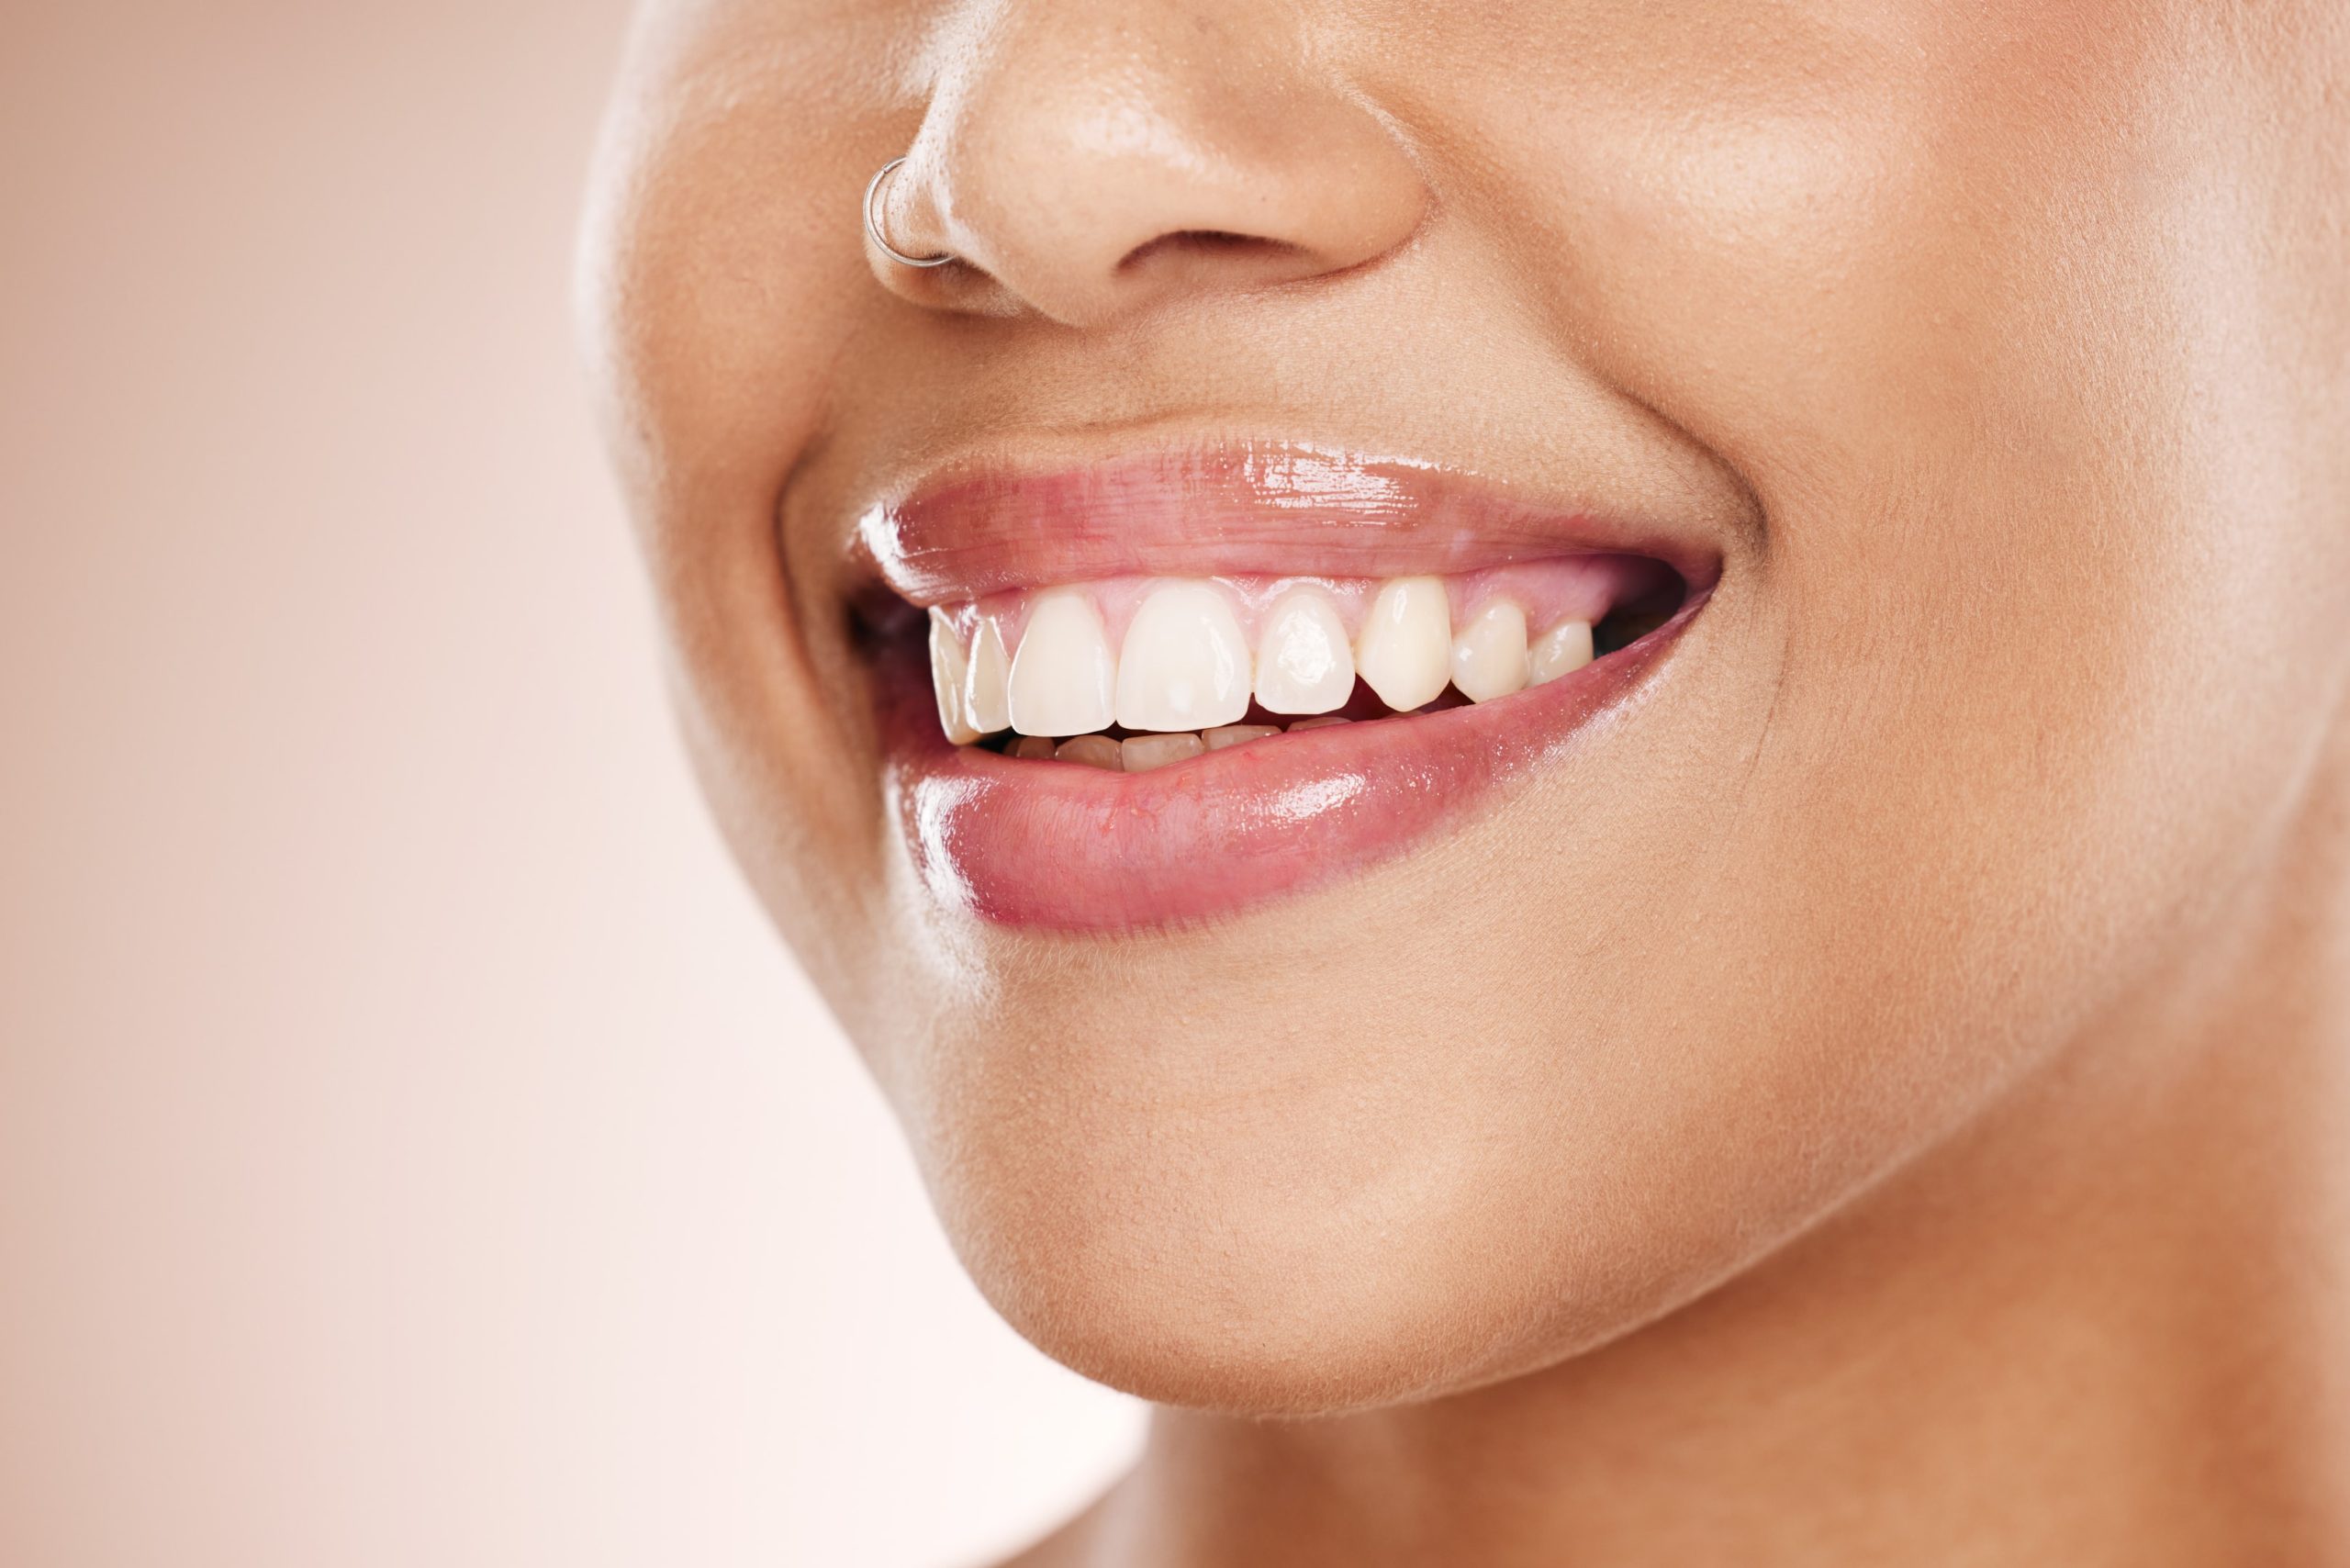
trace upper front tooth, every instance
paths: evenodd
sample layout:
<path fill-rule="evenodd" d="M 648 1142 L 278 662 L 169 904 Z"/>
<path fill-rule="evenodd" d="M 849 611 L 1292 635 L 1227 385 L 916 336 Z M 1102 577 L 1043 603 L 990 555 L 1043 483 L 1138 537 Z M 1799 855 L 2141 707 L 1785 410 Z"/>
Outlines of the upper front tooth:
<path fill-rule="evenodd" d="M 1357 667 L 1362 678 L 1390 709 L 1400 712 L 1416 709 L 1439 695 L 1449 678 L 1450 629 L 1447 590 L 1441 579 L 1432 577 L 1393 579 L 1382 586 L 1374 600 L 1357 646 Z"/>
<path fill-rule="evenodd" d="M 1031 607 L 1027 624 L 1011 665 L 1008 693 L 1010 726 L 1024 735 L 1073 736 L 1106 728 L 1113 722 L 1115 663 L 1091 598 L 1082 591 L 1061 589 L 1041 594 Z"/>
<path fill-rule="evenodd" d="M 1117 724 L 1136 731 L 1190 732 L 1233 722 L 1246 715 L 1250 694 L 1250 662 L 1244 634 L 1224 594 L 1205 581 L 1177 581 L 1158 586 L 1143 602 L 1131 622 L 1119 654 L 1114 710 Z"/>
<path fill-rule="evenodd" d="M 1543 633 L 1531 649 L 1528 675 L 1533 685 L 1541 685 L 1591 663 L 1594 655 L 1592 625 L 1583 622 L 1562 622 Z"/>
<path fill-rule="evenodd" d="M 1304 585 L 1285 592 L 1269 612 L 1257 654 L 1255 700 L 1269 711 L 1285 714 L 1319 714 L 1342 707 L 1350 697 L 1357 670 L 1346 631 L 1326 592 Z"/>
<path fill-rule="evenodd" d="M 1462 694 L 1477 703 L 1516 692 L 1527 686 L 1530 671 L 1524 610 L 1513 601 L 1498 599 L 1487 604 L 1454 639 L 1451 650 L 1451 682 Z"/>
<path fill-rule="evenodd" d="M 975 635 L 965 678 L 963 716 L 967 723 L 982 734 L 1004 730 L 1011 724 L 1008 690 L 1010 662 L 996 617 L 983 616 Z"/>
<path fill-rule="evenodd" d="M 963 644 L 944 610 L 934 607 L 930 611 L 930 652 L 934 691 L 942 728 L 950 743 L 960 746 L 976 741 L 981 733 L 968 720 L 964 690 L 968 661 Z"/>

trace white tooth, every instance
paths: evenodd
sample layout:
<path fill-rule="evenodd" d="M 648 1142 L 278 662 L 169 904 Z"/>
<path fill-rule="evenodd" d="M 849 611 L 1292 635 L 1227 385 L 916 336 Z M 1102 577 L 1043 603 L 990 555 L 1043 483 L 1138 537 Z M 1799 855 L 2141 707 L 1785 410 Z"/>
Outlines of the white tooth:
<path fill-rule="evenodd" d="M 1357 644 L 1357 668 L 1362 678 L 1390 709 L 1402 712 L 1416 709 L 1439 695 L 1449 679 L 1450 625 L 1447 589 L 1439 577 L 1423 577 L 1389 580 L 1380 588 Z"/>
<path fill-rule="evenodd" d="M 1592 662 L 1594 651 L 1592 627 L 1587 622 L 1562 622 L 1544 633 L 1534 643 L 1529 660 L 1530 683 L 1539 686 L 1572 672 Z"/>
<path fill-rule="evenodd" d="M 994 616 L 982 617 L 973 641 L 965 682 L 963 717 L 966 722 L 981 734 L 991 734 L 1011 726 L 1008 693 L 1009 661 L 999 623 Z"/>
<path fill-rule="evenodd" d="M 1505 599 L 1489 602 L 1452 641 L 1451 656 L 1451 683 L 1472 701 L 1482 702 L 1523 690 L 1529 679 L 1529 662 L 1525 613 L 1518 605 Z"/>
<path fill-rule="evenodd" d="M 1186 734 L 1158 734 L 1128 737 L 1120 745 L 1124 772 L 1134 773 L 1147 771 L 1202 755 L 1205 748 L 1202 735 Z"/>
<path fill-rule="evenodd" d="M 1214 751 L 1244 744 L 1281 733 L 1279 726 L 1265 724 L 1239 724 L 1214 727 L 1203 732 L 1202 737 L 1205 750 Z"/>
<path fill-rule="evenodd" d="M 1053 753 L 1056 760 L 1094 767 L 1113 771 L 1124 771 L 1123 752 L 1120 743 L 1103 734 L 1088 734 L 1062 743 Z"/>
<path fill-rule="evenodd" d="M 1012 727 L 1023 734 L 1061 737 L 1081 735 L 1111 725 L 1116 666 L 1091 596 L 1080 590 L 1057 589 L 1043 593 L 1034 601 L 1019 647 L 1012 661 L 1008 684 L 1008 717 Z"/>
<path fill-rule="evenodd" d="M 1259 644 L 1256 665 L 1256 700 L 1269 711 L 1286 714 L 1317 714 L 1343 706 L 1350 696 L 1355 679 L 1355 662 L 1343 624 L 1328 595 L 1319 588 L 1302 585 L 1284 593 L 1270 610 Z"/>
<path fill-rule="evenodd" d="M 1232 722 L 1244 717 L 1249 701 L 1250 662 L 1244 634 L 1223 592 L 1204 581 L 1175 581 L 1153 588 L 1134 615 L 1119 654 L 1115 707 L 1116 723 L 1136 731 L 1189 732 Z"/>
<path fill-rule="evenodd" d="M 942 728 L 950 743 L 957 745 L 968 745 L 981 734 L 965 717 L 964 686 L 968 660 L 963 644 L 943 610 L 934 607 L 930 611 L 930 651 L 934 693 Z"/>

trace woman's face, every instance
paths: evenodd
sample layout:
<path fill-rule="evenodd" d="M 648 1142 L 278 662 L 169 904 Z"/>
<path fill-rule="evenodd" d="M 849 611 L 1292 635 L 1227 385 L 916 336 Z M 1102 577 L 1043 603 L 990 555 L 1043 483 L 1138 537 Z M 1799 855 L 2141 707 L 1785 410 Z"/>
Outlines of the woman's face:
<path fill-rule="evenodd" d="M 616 446 L 643 527 L 695 758 L 736 853 L 891 1098 L 964 1262 L 1015 1326 L 1080 1372 L 1158 1399 L 1252 1411 L 1325 1411 L 1441 1392 L 1545 1364 L 1623 1332 L 1746 1267 L 2061 1056 L 2106 1048 L 2235 913 L 2342 707 L 2350 607 L 2339 254 L 2338 9 L 2048 0 L 1573 0 L 1482 5 L 676 0 L 645 16 L 600 176 L 587 291 Z M 1327 695 L 1265 704 L 1267 666 L 1352 656 L 1357 715 L 1418 707 L 1428 678 L 1491 689 L 1479 703 L 1268 735 L 1147 771 L 1114 772 L 944 735 L 920 612 L 935 605 L 957 727 L 1132 733 L 1299 719 Z M 878 210 L 900 250 L 963 259 L 916 270 L 867 244 L 858 210 L 869 177 L 901 153 Z"/>

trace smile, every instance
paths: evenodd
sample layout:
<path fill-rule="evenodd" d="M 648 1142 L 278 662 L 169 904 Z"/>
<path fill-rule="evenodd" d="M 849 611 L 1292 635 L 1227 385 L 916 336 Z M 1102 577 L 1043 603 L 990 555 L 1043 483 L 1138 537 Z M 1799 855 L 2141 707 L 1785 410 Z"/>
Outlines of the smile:
<path fill-rule="evenodd" d="M 1287 448 L 1167 454 L 1044 476 L 994 475 L 927 487 L 867 514 L 859 535 L 897 610 L 869 618 L 891 792 L 913 865 L 931 894 L 993 922 L 1072 930 L 1114 930 L 1204 919 L 1363 868 L 1477 812 L 1623 704 L 1706 602 L 1719 558 L 1674 531 L 1531 503 L 1424 465 L 1369 463 Z"/>

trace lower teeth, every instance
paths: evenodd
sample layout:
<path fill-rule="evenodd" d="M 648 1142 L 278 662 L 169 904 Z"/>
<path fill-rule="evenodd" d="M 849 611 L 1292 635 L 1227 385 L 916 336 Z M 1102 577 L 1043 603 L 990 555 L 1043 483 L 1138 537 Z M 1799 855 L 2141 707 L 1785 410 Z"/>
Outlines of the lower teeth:
<path fill-rule="evenodd" d="M 1310 730 L 1354 722 L 1342 716 L 1328 715 L 1300 720 L 1286 725 L 1250 723 L 1214 727 L 1204 732 L 1147 733 L 1118 737 L 1098 732 L 1058 742 L 1043 737 L 1006 735 L 999 748 L 1005 756 L 1025 760 L 1052 760 L 1075 763 L 1113 771 L 1141 772 L 1284 733 Z"/>

